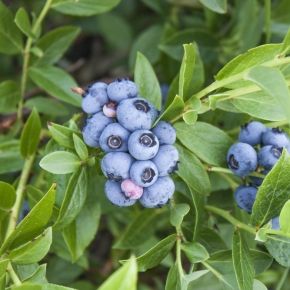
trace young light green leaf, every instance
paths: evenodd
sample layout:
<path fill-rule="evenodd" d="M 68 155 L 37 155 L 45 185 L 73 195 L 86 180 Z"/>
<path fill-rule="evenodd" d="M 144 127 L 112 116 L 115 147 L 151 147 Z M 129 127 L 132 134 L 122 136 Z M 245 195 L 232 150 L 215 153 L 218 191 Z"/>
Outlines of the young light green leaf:
<path fill-rule="evenodd" d="M 183 113 L 182 117 L 184 121 L 187 125 L 192 125 L 196 123 L 198 116 L 197 112 L 195 111 L 191 110 L 189 111 L 185 111 L 187 112 Z"/>
<path fill-rule="evenodd" d="M 289 224 L 290 216 L 290 200 L 288 200 L 284 205 L 281 211 L 279 218 L 279 223 L 282 231 L 286 233 L 290 234 L 290 222 Z"/>
<path fill-rule="evenodd" d="M 13 249 L 22 245 L 31 240 L 37 236 L 43 231 L 47 224 L 50 219 L 52 212 L 55 199 L 55 190 L 56 186 L 54 183 L 51 187 L 41 200 L 35 205 L 24 219 L 18 224 L 16 228 L 2 245 L 0 252 L 2 253 L 8 249 Z"/>
<path fill-rule="evenodd" d="M 31 282 L 27 282 L 20 285 L 21 286 L 14 285 L 9 289 L 14 290 L 77 290 L 74 288 L 72 288 L 58 285 L 49 283 L 50 284 L 36 283 Z"/>
<path fill-rule="evenodd" d="M 161 263 L 162 261 L 168 254 L 173 247 L 176 241 L 176 235 L 174 234 L 167 237 L 159 242 L 145 253 L 137 258 L 136 260 L 138 265 L 138 271 L 143 272 L 144 272 L 149 269 L 153 268 Z"/>
<path fill-rule="evenodd" d="M 36 66 L 40 67 L 40 66 L 53 64 L 59 60 L 67 50 L 79 34 L 81 28 L 73 26 L 63 26 L 50 31 L 38 40 L 35 45 L 42 51 L 42 55 L 37 60 L 33 60 L 32 63 L 36 62 L 35 63 Z"/>
<path fill-rule="evenodd" d="M 40 283 L 44 284 L 48 283 L 47 279 L 46 278 L 46 264 L 42 264 L 28 277 L 21 281 L 25 282 L 36 283 Z"/>
<path fill-rule="evenodd" d="M 204 6 L 213 11 L 220 14 L 223 14 L 227 12 L 227 0 L 199 0 Z"/>
<path fill-rule="evenodd" d="M 0 261 L 0 289 L 5 289 L 6 283 L 6 277 L 7 269 L 9 262 L 9 260 L 7 259 L 2 259 L 4 260 Z"/>
<path fill-rule="evenodd" d="M 72 153 L 65 151 L 58 151 L 50 153 L 41 159 L 40 164 L 39 162 L 40 167 L 49 172 L 56 174 L 66 174 L 74 172 L 80 167 L 81 163 L 79 157 Z"/>
<path fill-rule="evenodd" d="M 81 101 L 81 97 L 71 91 L 71 88 L 76 87 L 77 85 L 73 78 L 62 69 L 51 66 L 44 66 L 40 68 L 36 67 L 31 67 L 29 70 L 29 75 L 36 84 L 50 95 L 65 102 L 77 107 L 80 107 Z"/>
<path fill-rule="evenodd" d="M 190 209 L 190 207 L 188 204 L 184 203 L 179 203 L 181 204 L 174 204 L 170 210 L 170 223 L 175 227 L 179 227 L 181 224 L 184 218 L 188 213 Z"/>
<path fill-rule="evenodd" d="M 290 29 L 288 29 L 288 31 L 283 40 L 283 45 L 281 49 L 281 54 L 285 54 L 284 55 L 288 53 L 290 48 Z"/>
<path fill-rule="evenodd" d="M 290 125 L 290 92 L 288 86 L 284 77 L 280 70 L 276 68 L 258 66 L 251 69 L 245 77 L 245 79 L 253 82 L 263 89 L 263 91 L 279 101 L 278 103 L 284 111 L 285 117 Z"/>
<path fill-rule="evenodd" d="M 251 254 L 245 239 L 240 231 L 235 231 L 233 236 L 232 247 L 232 252 L 234 269 L 239 288 L 241 290 L 245 290 L 252 289 L 254 280 L 254 276 L 255 274 L 254 269 L 253 262 L 251 258 Z"/>
<path fill-rule="evenodd" d="M 30 156 L 36 152 L 39 142 L 41 130 L 41 122 L 40 118 L 36 109 L 33 109 L 23 128 L 20 141 L 21 142 L 20 147 L 21 153 L 24 158 L 26 158 Z"/>
<path fill-rule="evenodd" d="M 210 257 L 209 254 L 204 246 L 197 242 L 186 242 L 181 245 L 181 248 L 189 260 L 191 264 L 198 263 L 204 261 L 205 261 Z"/>
<path fill-rule="evenodd" d="M 30 20 L 28 15 L 26 11 L 22 6 L 21 8 L 19 8 L 15 16 L 15 22 L 17 26 L 26 36 L 31 38 L 34 39 L 35 37 L 36 36 L 32 33 L 32 29 Z"/>
<path fill-rule="evenodd" d="M 253 206 L 251 218 L 251 223 L 257 227 L 260 227 L 267 222 L 274 216 L 278 216 L 283 206 L 290 198 L 290 182 L 289 178 L 288 173 L 290 169 L 290 157 L 288 153 L 284 150 L 279 160 L 270 172 L 266 176 L 261 186 L 259 187 L 255 202 Z"/>
<path fill-rule="evenodd" d="M 193 272 L 189 274 L 184 275 L 182 278 L 182 284 L 184 288 L 184 289 L 188 289 L 188 286 L 191 282 L 196 280 L 208 273 L 210 272 L 207 270 L 199 270 L 194 272 Z"/>
<path fill-rule="evenodd" d="M 198 156 L 202 160 L 209 164 L 221 166 L 225 165 L 226 161 L 225 157 L 229 147 L 231 146 L 232 142 L 228 135 L 222 131 L 222 130 L 207 123 L 201 122 L 197 122 L 193 125 L 188 125 L 182 122 L 175 123 L 175 128 L 177 133 L 177 137 L 181 143 Z"/>
<path fill-rule="evenodd" d="M 134 77 L 134 79 L 139 88 L 139 92 L 141 96 L 149 101 L 159 109 L 161 108 L 161 91 L 158 80 L 152 67 L 150 63 L 147 59 L 142 53 L 138 52 L 137 54 L 137 58 L 135 66 Z"/>
<path fill-rule="evenodd" d="M 20 32 L 14 22 L 13 17 L 10 11 L 1 1 L 0 4 L 0 51 L 1 53 L 10 54 L 15 54 L 21 52 L 22 48 L 22 36 Z"/>
<path fill-rule="evenodd" d="M 4 210 L 8 210 L 14 205 L 16 198 L 16 193 L 14 187 L 8 183 L 0 181 L 0 209 Z"/>
<path fill-rule="evenodd" d="M 20 97 L 20 90 L 19 86 L 16 82 L 8 80 L 1 83 L 0 84 L 0 112 L 4 114 L 15 112 L 17 111 L 17 105 L 19 101 Z"/>
<path fill-rule="evenodd" d="M 182 277 L 177 264 L 175 263 L 176 264 L 172 265 L 168 273 L 166 281 L 165 290 L 182 290 Z"/>
<path fill-rule="evenodd" d="M 186 100 L 192 95 L 192 87 L 194 86 L 193 82 L 193 78 L 195 62 L 195 50 L 194 46 L 191 42 L 190 44 L 184 44 L 183 46 L 184 50 L 184 54 L 183 59 L 181 65 L 179 76 L 179 96 Z"/>
<path fill-rule="evenodd" d="M 68 184 L 66 190 L 62 204 L 60 209 L 58 218 L 55 224 L 55 229 L 61 229 L 69 225 L 74 220 L 81 210 L 83 206 L 86 199 L 87 193 L 87 179 L 86 168 L 82 167 L 71 176 Z"/>
<path fill-rule="evenodd" d="M 15 249 L 14 249 L 9 253 L 8 258 L 14 262 L 12 263 L 19 264 L 27 264 L 36 263 L 43 259 L 48 252 L 52 242 L 52 230 L 50 226 L 44 233 L 37 237 L 33 240 Z"/>
<path fill-rule="evenodd" d="M 137 290 L 137 265 L 135 257 L 131 257 L 129 261 L 125 263 L 122 267 L 110 276 L 98 289 L 99 290 L 110 290 L 114 289 L 123 290 Z"/>
<path fill-rule="evenodd" d="M 121 0 L 106 0 L 105 2 L 102 0 L 93 0 L 95 1 L 87 0 L 81 0 L 73 2 L 72 2 L 68 0 L 54 0 L 53 3 L 52 7 L 59 12 L 70 15 L 79 16 L 90 16 L 107 12 L 108 11 L 115 7 L 120 1 Z"/>
<path fill-rule="evenodd" d="M 75 134 L 73 134 L 73 136 L 74 146 L 77 153 L 81 160 L 86 160 L 88 157 L 88 151 L 87 147 L 80 137 Z"/>

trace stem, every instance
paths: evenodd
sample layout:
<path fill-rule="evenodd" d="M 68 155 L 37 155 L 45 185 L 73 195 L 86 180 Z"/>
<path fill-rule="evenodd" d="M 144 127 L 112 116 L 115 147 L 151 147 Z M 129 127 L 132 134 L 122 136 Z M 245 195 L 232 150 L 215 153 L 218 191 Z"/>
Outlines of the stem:
<path fill-rule="evenodd" d="M 9 236 L 14 230 L 16 226 L 18 219 L 20 208 L 22 203 L 23 195 L 29 176 L 33 163 L 35 155 L 32 155 L 26 159 L 20 178 L 19 183 L 17 187 L 16 194 L 16 200 L 12 209 L 6 233 L 5 239 L 7 239 Z"/>
<path fill-rule="evenodd" d="M 230 169 L 219 167 L 215 167 L 207 166 L 206 169 L 207 171 L 212 172 L 219 172 L 233 175 L 234 174 Z M 254 172 L 248 175 L 250 176 L 264 178 L 265 176 L 266 175 L 256 172 Z"/>
<path fill-rule="evenodd" d="M 181 239 L 178 235 L 176 245 L 176 262 L 178 267 L 179 275 L 182 277 L 184 275 L 183 270 L 181 256 Z"/>
<path fill-rule="evenodd" d="M 32 37 L 28 37 L 23 53 L 23 63 L 21 81 L 20 87 L 20 91 L 21 97 L 19 102 L 18 105 L 17 117 L 20 122 L 22 122 L 23 112 L 23 103 L 26 89 L 27 85 L 28 76 L 28 72 L 30 57 L 30 52 L 33 41 Z M 49 10 L 53 0 L 47 0 L 44 6 L 34 24 L 31 30 L 32 34 L 36 35 L 40 28 L 42 22 Z"/>
<path fill-rule="evenodd" d="M 7 269 L 8 272 L 10 277 L 14 284 L 14 285 L 18 286 L 22 284 L 22 283 L 18 276 L 14 270 L 11 264 L 12 263 L 9 263 Z"/>
<path fill-rule="evenodd" d="M 232 216 L 228 211 L 223 210 L 216 207 L 207 205 L 207 206 L 204 207 L 209 211 L 214 213 L 222 217 L 231 223 L 238 228 L 242 229 L 254 235 L 256 234 L 256 232 L 254 228 L 243 223 L 237 219 Z"/>
<path fill-rule="evenodd" d="M 271 0 L 265 0 L 265 29 L 266 39 L 266 43 L 269 43 L 271 38 Z"/>
<path fill-rule="evenodd" d="M 282 275 L 280 280 L 277 286 L 276 290 L 281 290 L 288 276 L 289 270 L 289 268 L 286 268 L 283 273 L 283 275 Z"/>

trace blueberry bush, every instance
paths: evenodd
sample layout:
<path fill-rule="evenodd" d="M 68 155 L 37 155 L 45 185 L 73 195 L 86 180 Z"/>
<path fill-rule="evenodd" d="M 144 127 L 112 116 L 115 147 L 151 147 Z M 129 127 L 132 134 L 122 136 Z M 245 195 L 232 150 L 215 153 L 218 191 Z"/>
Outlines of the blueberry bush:
<path fill-rule="evenodd" d="M 290 90 L 290 2 L 286 0 L 62 0 L 20 1 L 0 0 L 0 290 L 70 290 L 148 290 L 235 289 L 240 290 L 289 289 L 290 245 Z"/>

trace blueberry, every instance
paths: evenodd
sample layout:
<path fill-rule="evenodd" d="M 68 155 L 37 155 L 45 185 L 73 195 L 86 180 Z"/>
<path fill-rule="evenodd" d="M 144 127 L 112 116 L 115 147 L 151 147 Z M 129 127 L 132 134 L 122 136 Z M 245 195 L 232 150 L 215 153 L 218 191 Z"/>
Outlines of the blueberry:
<path fill-rule="evenodd" d="M 271 223 L 271 228 L 275 230 L 280 230 L 280 226 L 279 217 L 274 217 L 276 218 L 272 218 Z"/>
<path fill-rule="evenodd" d="M 115 181 L 120 181 L 124 179 L 128 179 L 129 177 L 129 171 L 132 164 L 134 160 L 133 159 L 128 153 L 120 152 L 110 152 L 104 156 L 101 162 L 101 168 L 105 176 Z"/>
<path fill-rule="evenodd" d="M 257 187 L 261 185 L 264 179 L 265 178 L 260 177 L 250 176 L 250 181 L 253 186 Z M 269 171 L 270 170 L 266 170 L 266 169 L 261 172 L 261 173 L 265 175 L 267 175 Z"/>
<path fill-rule="evenodd" d="M 120 124 L 116 123 L 112 123 L 107 126 L 103 131 L 101 135 L 99 140 L 100 146 L 105 152 L 118 151 L 122 151 L 124 152 L 128 150 L 128 145 L 127 147 L 128 140 L 130 133 L 127 129 L 123 128 Z"/>
<path fill-rule="evenodd" d="M 252 146 L 248 144 L 244 143 L 237 143 L 232 145 L 228 151 L 227 156 L 227 162 L 229 167 L 233 172 L 235 174 L 239 176 L 244 177 L 255 170 L 257 166 L 257 156 L 256 152 Z"/>
<path fill-rule="evenodd" d="M 117 104 L 114 102 L 111 101 L 107 103 L 103 106 L 103 112 L 105 116 L 112 118 L 116 117 L 116 112 Z"/>
<path fill-rule="evenodd" d="M 30 208 L 29 204 L 27 200 L 24 200 L 23 204 L 22 205 L 20 213 L 18 219 L 18 223 L 22 221 L 28 214 L 30 212 Z"/>
<path fill-rule="evenodd" d="M 270 145 L 269 145 L 262 147 L 258 153 L 258 164 L 263 167 L 267 169 L 271 169 L 279 159 L 282 153 L 283 149 L 283 148 Z"/>
<path fill-rule="evenodd" d="M 120 207 L 124 207 L 131 206 L 136 203 L 136 199 L 131 199 L 125 196 L 124 192 L 122 192 L 121 186 L 120 182 L 116 182 L 114 181 L 108 180 L 105 185 L 105 192 L 108 199 L 111 203 L 115 205 Z"/>
<path fill-rule="evenodd" d="M 138 89 L 135 83 L 129 80 L 125 79 L 118 79 L 108 85 L 107 92 L 110 100 L 117 102 L 119 102 L 125 99 L 129 98 L 133 98 L 137 97 L 138 91 Z"/>
<path fill-rule="evenodd" d="M 279 147 L 285 147 L 289 146 L 289 139 L 287 135 L 282 129 L 276 128 L 271 128 L 273 129 L 268 129 L 267 131 L 263 133 L 262 137 L 262 141 L 263 145 L 273 145 Z"/>
<path fill-rule="evenodd" d="M 138 160 L 146 160 L 151 159 L 157 154 L 159 147 L 159 142 L 157 138 L 151 131 L 147 130 L 137 130 L 131 134 L 128 141 L 128 149 L 131 155 Z"/>
<path fill-rule="evenodd" d="M 152 132 L 156 135 L 159 140 L 160 145 L 165 145 L 163 144 L 171 145 L 175 143 L 176 139 L 176 132 L 174 128 L 168 123 L 164 121 L 160 121 L 152 130 Z"/>
<path fill-rule="evenodd" d="M 93 147 L 98 147 L 99 145 L 99 139 L 103 130 L 104 130 L 106 126 L 113 122 L 114 121 L 110 118 L 106 117 L 102 112 L 99 112 L 87 118 L 86 123 L 84 127 L 82 132 L 84 141 L 88 146 Z"/>
<path fill-rule="evenodd" d="M 140 98 L 135 98 L 133 99 L 126 99 L 120 102 L 117 108 L 117 119 L 121 125 L 130 131 L 134 131 L 140 129 L 150 129 L 156 118 L 158 113 L 154 106 L 144 99 Z"/>
<path fill-rule="evenodd" d="M 172 145 L 163 145 L 159 147 L 159 150 L 157 154 L 152 160 L 156 165 L 158 169 L 159 175 L 160 176 L 164 176 L 168 175 L 178 169 L 178 165 L 179 155 L 177 149 Z"/>
<path fill-rule="evenodd" d="M 239 141 L 253 146 L 261 143 L 262 139 L 262 134 L 266 131 L 266 127 L 261 123 L 256 121 L 251 121 L 253 122 L 248 123 L 241 127 L 241 130 L 239 136 Z"/>
<path fill-rule="evenodd" d="M 136 185 L 132 180 L 128 179 L 125 179 L 121 184 L 121 188 L 125 195 L 127 197 L 131 199 L 138 199 L 142 196 L 143 192 L 143 187 Z"/>
<path fill-rule="evenodd" d="M 144 191 L 142 196 L 140 199 L 140 204 L 147 208 L 151 208 L 160 207 L 167 203 L 172 196 L 175 190 L 175 186 L 174 183 L 170 177 L 166 176 L 167 177 L 159 177 L 156 182 L 152 185 L 148 187 L 144 188 Z"/>
<path fill-rule="evenodd" d="M 145 187 L 151 186 L 151 185 L 155 183 L 158 177 L 158 171 L 156 166 L 152 161 L 148 160 L 146 161 L 135 161 L 132 165 L 130 169 L 130 177 L 134 183 L 140 186 Z"/>
<path fill-rule="evenodd" d="M 238 206 L 242 209 L 249 213 L 251 213 L 254 202 L 256 197 L 257 189 L 257 188 L 250 186 L 239 186 L 234 193 L 234 196 Z"/>
<path fill-rule="evenodd" d="M 107 94 L 107 84 L 106 84 L 102 82 L 99 82 L 95 83 L 89 87 L 88 88 L 85 93 L 82 100 L 82 108 L 85 112 L 89 114 L 93 114 L 98 112 L 102 110 L 102 108 L 109 100 Z"/>

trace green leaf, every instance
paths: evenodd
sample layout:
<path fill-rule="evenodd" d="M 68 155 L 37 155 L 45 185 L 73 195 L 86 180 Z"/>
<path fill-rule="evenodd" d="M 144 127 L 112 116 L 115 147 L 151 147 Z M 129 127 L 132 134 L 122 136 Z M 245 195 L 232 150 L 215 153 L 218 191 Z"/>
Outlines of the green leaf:
<path fill-rule="evenodd" d="M 15 249 L 14 249 L 9 253 L 8 258 L 14 262 L 12 263 L 19 264 L 27 264 L 36 263 L 45 257 L 49 250 L 50 246 L 52 242 L 52 229 L 48 228 L 44 233 L 37 237 L 33 240 Z"/>
<path fill-rule="evenodd" d="M 14 290 L 75 290 L 77 289 L 58 285 L 52 284 L 34 283 L 26 282 L 28 283 L 24 283 L 19 286 L 14 285 L 9 289 Z"/>
<path fill-rule="evenodd" d="M 82 167 L 71 176 L 68 184 L 66 190 L 62 204 L 60 209 L 58 218 L 55 225 L 56 228 L 59 229 L 63 228 L 73 222 L 73 221 L 81 210 L 85 202 L 87 194 L 87 179 L 86 168 Z"/>
<path fill-rule="evenodd" d="M 227 0 L 199 0 L 204 6 L 213 11 L 217 13 L 223 14 L 227 12 Z"/>
<path fill-rule="evenodd" d="M 290 226 L 289 222 L 290 218 L 290 200 L 288 200 L 284 205 L 281 211 L 279 218 L 279 223 L 282 231 L 290 234 Z"/>
<path fill-rule="evenodd" d="M 5 289 L 6 281 L 6 277 L 7 269 L 9 262 L 9 260 L 8 259 L 4 259 L 0 261 L 0 289 Z"/>
<path fill-rule="evenodd" d="M 184 180 L 187 185 L 197 192 L 205 195 L 209 193 L 211 188 L 209 178 L 207 173 L 204 168 L 202 164 L 191 152 L 187 150 L 183 147 L 177 144 L 177 148 L 179 153 L 179 161 L 180 159 L 179 168 L 177 174 Z"/>
<path fill-rule="evenodd" d="M 39 283 L 43 283 L 43 284 L 47 283 L 46 274 L 46 264 L 43 264 L 39 266 L 30 276 L 23 280 L 22 278 L 23 283 L 24 282 Z"/>
<path fill-rule="evenodd" d="M 20 32 L 14 22 L 13 17 L 13 16 L 8 8 L 1 1 L 0 4 L 0 51 L 1 53 L 10 54 L 15 54 L 21 52 L 22 48 L 22 36 Z"/>
<path fill-rule="evenodd" d="M 181 274 L 179 271 L 177 264 L 175 263 L 176 264 L 172 265 L 168 273 L 166 281 L 165 290 L 181 290 L 182 288 L 182 279 Z"/>
<path fill-rule="evenodd" d="M 285 267 L 290 267 L 290 240 L 289 238 L 276 235 L 268 235 L 267 241 L 266 241 L 265 245 L 267 249 L 269 252 L 278 263 Z"/>
<path fill-rule="evenodd" d="M 165 258 L 168 254 L 175 244 L 176 240 L 176 235 L 174 234 L 163 239 L 142 255 L 140 256 L 136 259 L 138 266 L 138 271 L 143 272 L 144 272 L 159 265 Z"/>
<path fill-rule="evenodd" d="M 179 227 L 181 224 L 184 218 L 188 213 L 190 211 L 190 207 L 188 204 L 184 203 L 179 203 L 181 204 L 174 204 L 170 210 L 170 223 L 175 227 Z"/>
<path fill-rule="evenodd" d="M 290 29 L 288 29 L 288 31 L 283 40 L 283 44 L 282 42 L 283 45 L 281 49 L 281 54 L 287 54 L 289 52 L 290 46 Z"/>
<path fill-rule="evenodd" d="M 73 26 L 63 26 L 50 31 L 39 39 L 36 43 L 36 47 L 42 51 L 42 55 L 39 59 L 35 60 L 35 65 L 39 67 L 44 65 L 48 65 L 56 63 L 64 54 L 68 49 L 79 34 L 81 28 Z"/>
<path fill-rule="evenodd" d="M 53 123 L 49 123 L 48 126 L 48 128 L 51 134 L 53 139 L 60 145 L 67 148 L 72 149 L 74 149 L 73 134 L 77 132 L 67 127 Z"/>
<path fill-rule="evenodd" d="M 177 137 L 181 143 L 194 153 L 201 159 L 207 163 L 212 165 L 216 165 L 220 166 L 225 165 L 226 161 L 225 157 L 227 153 L 229 147 L 231 146 L 232 142 L 228 135 L 218 128 L 211 125 L 207 123 L 201 122 L 197 122 L 193 125 L 188 125 L 181 122 L 175 123 L 175 128 L 177 133 Z"/>
<path fill-rule="evenodd" d="M 44 66 L 40 68 L 36 67 L 31 67 L 29 70 L 29 75 L 36 84 L 50 95 L 58 99 L 75 106 L 80 107 L 81 103 L 81 97 L 71 91 L 71 88 L 76 87 L 77 85 L 73 78 L 69 75 L 62 69 L 50 66 Z"/>
<path fill-rule="evenodd" d="M 194 46 L 191 42 L 190 44 L 184 44 L 183 46 L 184 50 L 184 54 L 181 65 L 179 76 L 179 96 L 186 100 L 191 96 L 192 92 L 193 82 L 192 77 L 193 79 L 195 60 L 195 50 Z"/>
<path fill-rule="evenodd" d="M 188 111 L 187 111 L 182 115 L 184 122 L 188 125 L 192 125 L 196 123 L 198 116 L 197 112 L 192 110 Z"/>
<path fill-rule="evenodd" d="M 95 1 L 87 0 L 72 1 L 70 0 L 54 0 L 52 6 L 55 10 L 64 14 L 72 15 L 77 16 L 90 16 L 107 12 L 108 11 L 115 7 L 121 1 L 119 0 L 106 0 L 105 2 L 102 0 L 93 0 Z"/>
<path fill-rule="evenodd" d="M 69 111 L 65 105 L 64 105 L 60 102 L 54 99 L 51 99 L 47 97 L 38 96 L 30 99 L 26 101 L 24 106 L 27 108 L 32 109 L 35 107 L 39 113 L 40 113 L 51 116 L 65 116 L 69 114 Z"/>
<path fill-rule="evenodd" d="M 66 174 L 74 172 L 80 167 L 81 163 L 80 159 L 75 154 L 65 151 L 57 151 L 55 152 L 49 153 L 49 154 L 42 158 L 39 164 L 41 168 L 51 173 L 58 174 Z"/>
<path fill-rule="evenodd" d="M 99 290 L 110 290 L 114 289 L 123 290 L 136 290 L 137 288 L 137 265 L 136 260 L 134 257 L 130 257 L 132 258 L 126 263 L 118 270 L 109 277 L 98 289 Z"/>
<path fill-rule="evenodd" d="M 255 201 L 253 206 L 251 218 L 251 222 L 255 227 L 260 227 L 267 222 L 274 216 L 278 216 L 283 206 L 290 198 L 290 182 L 289 178 L 288 173 L 290 169 L 290 157 L 286 151 L 284 150 L 279 160 L 275 165 L 271 171 L 267 174 L 261 186 L 259 187 Z"/>
<path fill-rule="evenodd" d="M 8 183 L 0 181 L 0 209 L 5 210 L 9 210 L 14 205 L 16 198 L 16 193 L 14 187 Z"/>
<path fill-rule="evenodd" d="M 240 231 L 235 231 L 233 236 L 232 247 L 233 263 L 236 276 L 239 287 L 240 290 L 245 290 L 252 289 L 254 280 L 254 274 L 255 276 L 254 270 L 253 263 L 251 259 L 251 254 L 245 239 L 243 237 Z"/>
<path fill-rule="evenodd" d="M 44 229 L 50 219 L 52 212 L 55 199 L 55 190 L 56 186 L 54 183 L 51 187 L 41 200 L 35 205 L 24 219 L 18 224 L 16 228 L 2 245 L 0 250 L 2 254 L 6 249 L 13 249 L 20 246 L 29 241 L 40 234 Z"/>
<path fill-rule="evenodd" d="M 152 67 L 150 63 L 147 59 L 142 53 L 138 52 L 137 54 L 137 58 L 135 66 L 134 77 L 134 79 L 139 88 L 139 92 L 141 96 L 151 102 L 158 109 L 162 108 L 161 107 L 161 91 L 158 80 Z"/>
<path fill-rule="evenodd" d="M 124 231 L 123 233 L 118 239 L 113 247 L 113 248 L 120 249 L 129 249 L 134 248 L 140 245 L 145 242 L 148 237 L 149 233 L 152 232 L 152 222 L 158 218 L 159 211 L 143 210 L 145 211 L 140 212 L 131 222 Z"/>
<path fill-rule="evenodd" d="M 21 8 L 19 8 L 15 16 L 15 22 L 17 26 L 26 36 L 31 38 L 34 39 L 35 37 L 36 36 L 32 33 L 32 29 L 30 20 L 28 15 L 26 11 L 22 6 Z"/>
<path fill-rule="evenodd" d="M 209 254 L 204 246 L 197 242 L 186 242 L 181 245 L 181 248 L 189 260 L 191 264 L 198 263 L 204 261 L 205 261 L 210 257 Z"/>
<path fill-rule="evenodd" d="M 74 146 L 77 153 L 81 160 L 86 160 L 88 157 L 88 151 L 87 147 L 80 137 L 79 137 L 75 134 L 73 134 L 73 136 Z"/>
<path fill-rule="evenodd" d="M 21 152 L 22 156 L 26 158 L 30 156 L 36 152 L 39 143 L 41 130 L 41 122 L 40 118 L 36 109 L 33 109 L 23 128 L 20 141 L 21 142 L 20 147 Z"/>
<path fill-rule="evenodd" d="M 17 105 L 20 99 L 20 87 L 16 82 L 8 80 L 1 83 L 0 84 L 0 112 L 4 114 L 6 114 L 17 111 Z"/>
<path fill-rule="evenodd" d="M 92 201 L 88 200 L 74 221 L 68 226 L 63 230 L 63 236 L 67 246 L 70 252 L 73 262 L 77 261 L 84 253 L 85 250 L 94 239 L 98 229 L 101 213 L 101 209 L 99 204 L 95 201 L 96 200 Z"/>
<path fill-rule="evenodd" d="M 284 111 L 285 117 L 290 124 L 290 93 L 285 79 L 283 75 L 280 70 L 276 68 L 258 66 L 251 69 L 245 77 L 245 79 L 252 81 L 264 90 L 268 94 L 274 98 L 276 98 L 281 107 Z"/>

